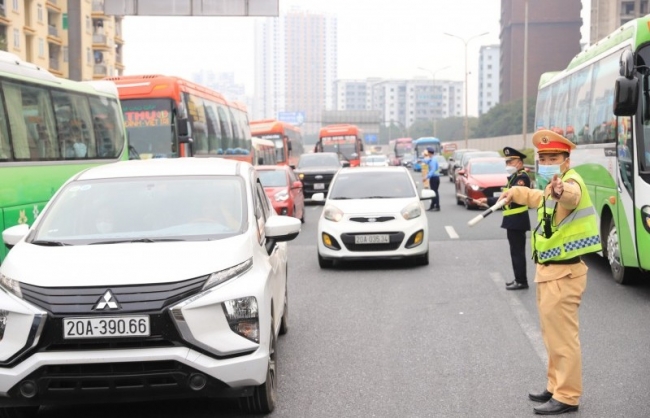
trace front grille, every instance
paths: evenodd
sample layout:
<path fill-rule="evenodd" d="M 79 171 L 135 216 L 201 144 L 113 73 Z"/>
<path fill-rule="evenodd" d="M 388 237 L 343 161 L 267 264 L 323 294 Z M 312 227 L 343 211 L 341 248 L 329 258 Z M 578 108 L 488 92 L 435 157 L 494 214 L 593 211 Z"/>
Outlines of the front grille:
<path fill-rule="evenodd" d="M 382 216 L 378 217 L 354 217 L 350 218 L 350 221 L 358 222 L 362 223 L 371 222 L 385 222 L 390 221 L 395 219 L 395 217 L 391 216 Z"/>
<path fill-rule="evenodd" d="M 368 252 L 389 251 L 393 251 L 399 248 L 406 235 L 402 232 L 383 232 L 381 233 L 374 233 L 370 235 L 389 235 L 389 243 L 385 244 L 355 244 L 355 235 L 366 235 L 368 234 L 341 234 L 341 240 L 347 249 L 354 252 Z"/>
<path fill-rule="evenodd" d="M 159 311 L 199 291 L 203 285 L 208 276 L 203 276 L 196 278 L 179 282 L 156 284 L 83 287 L 61 287 L 54 288 L 42 287 L 21 283 L 21 288 L 24 299 L 56 316 L 61 315 L 71 315 L 104 314 L 109 315 L 153 311 Z M 118 310 L 107 309 L 101 312 L 93 311 L 93 307 L 99 302 L 108 289 L 122 308 Z"/>
<path fill-rule="evenodd" d="M 495 193 L 501 192 L 502 191 L 502 187 L 500 186 L 498 187 L 491 187 L 483 189 L 483 192 L 486 197 L 493 197 Z"/>
<path fill-rule="evenodd" d="M 304 194 L 308 197 L 315 193 L 320 193 L 318 192 L 327 193 L 329 187 L 334 175 L 335 174 L 305 174 L 302 180 L 303 186 L 303 190 Z M 323 189 L 315 189 L 314 186 L 316 183 L 325 185 Z M 316 179 L 317 176 L 323 177 L 322 178 Z"/>

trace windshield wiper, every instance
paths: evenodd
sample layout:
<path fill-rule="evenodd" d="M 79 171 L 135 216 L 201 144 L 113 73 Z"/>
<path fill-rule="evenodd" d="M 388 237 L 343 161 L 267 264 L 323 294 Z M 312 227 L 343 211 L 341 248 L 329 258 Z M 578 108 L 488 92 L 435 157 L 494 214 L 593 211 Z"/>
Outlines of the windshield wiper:
<path fill-rule="evenodd" d="M 353 197 L 348 197 L 342 196 L 340 197 L 332 197 L 331 200 L 345 200 L 356 199 Z"/>
<path fill-rule="evenodd" d="M 57 241 L 41 240 L 35 240 L 37 241 L 32 241 L 31 244 L 45 246 L 67 246 L 72 245 L 67 243 Z"/>
<path fill-rule="evenodd" d="M 359 199 L 382 199 L 391 198 L 393 197 L 387 196 L 365 196 Z"/>
<path fill-rule="evenodd" d="M 138 239 L 131 239 L 119 240 L 105 241 L 101 241 L 90 243 L 87 245 L 108 244 L 131 243 L 149 243 L 162 242 L 183 241 L 187 241 L 183 239 L 162 238 L 158 239 L 144 238 Z"/>

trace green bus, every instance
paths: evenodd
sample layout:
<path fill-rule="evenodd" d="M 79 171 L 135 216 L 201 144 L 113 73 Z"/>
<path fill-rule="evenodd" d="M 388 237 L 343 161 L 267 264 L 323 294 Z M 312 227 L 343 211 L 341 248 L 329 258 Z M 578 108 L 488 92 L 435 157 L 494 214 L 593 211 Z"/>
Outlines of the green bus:
<path fill-rule="evenodd" d="M 614 279 L 623 285 L 650 269 L 650 165 L 650 15 L 629 22 L 576 56 L 564 71 L 543 74 L 540 81 L 536 109 L 536 128 L 550 129 L 563 134 L 578 146 L 571 154 L 570 163 L 583 178 L 600 219 L 600 232 L 603 249 L 602 254 L 609 262 Z"/>
<path fill-rule="evenodd" d="M 33 64 L 23 61 L 14 54 L 0 51 L 0 232 L 11 226 L 24 223 L 31 224 L 58 188 L 73 175 L 88 167 L 129 158 L 121 110 L 116 86 L 109 81 L 79 82 L 58 78 Z M 3 243 L 0 247 L 0 263 L 4 258 L 8 250 Z"/>

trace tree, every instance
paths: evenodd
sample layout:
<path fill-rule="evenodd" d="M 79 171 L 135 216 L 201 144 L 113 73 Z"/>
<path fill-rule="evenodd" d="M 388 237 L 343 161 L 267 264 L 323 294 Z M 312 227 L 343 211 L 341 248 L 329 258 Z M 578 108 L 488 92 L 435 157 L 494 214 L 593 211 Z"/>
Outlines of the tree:
<path fill-rule="evenodd" d="M 475 133 L 472 137 L 484 138 L 485 137 L 492 137 L 521 134 L 523 129 L 522 122 L 522 99 L 510 102 L 497 104 L 486 113 L 479 118 Z M 534 130 L 534 124 L 536 97 L 528 98 L 527 111 L 528 116 L 527 121 L 527 127 L 529 131 Z"/>
<path fill-rule="evenodd" d="M 379 130 L 379 135 L 378 142 L 381 144 L 388 144 L 390 140 L 407 136 L 405 131 L 403 127 L 399 124 L 392 120 L 388 126 L 381 124 Z"/>

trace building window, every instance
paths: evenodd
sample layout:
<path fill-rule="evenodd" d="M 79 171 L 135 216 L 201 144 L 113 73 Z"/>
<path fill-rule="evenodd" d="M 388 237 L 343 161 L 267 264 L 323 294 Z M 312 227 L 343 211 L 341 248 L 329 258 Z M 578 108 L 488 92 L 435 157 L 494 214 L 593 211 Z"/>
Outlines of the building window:
<path fill-rule="evenodd" d="M 44 57 L 45 53 L 45 44 L 43 39 L 41 38 L 39 38 L 38 49 L 38 53 L 40 58 Z"/>
<path fill-rule="evenodd" d="M 13 8 L 14 11 L 18 11 L 19 9 L 19 0 L 13 0 L 12 4 Z"/>
<path fill-rule="evenodd" d="M 92 64 L 93 62 L 93 57 L 91 48 L 87 48 L 87 64 Z"/>
<path fill-rule="evenodd" d="M 38 4 L 37 7 L 37 18 L 38 22 L 43 22 L 43 9 L 42 4 Z"/>
<path fill-rule="evenodd" d="M 68 46 L 64 46 L 63 49 L 63 60 L 66 64 L 68 61 Z"/>
<path fill-rule="evenodd" d="M 19 29 L 15 28 L 14 27 L 13 34 L 13 43 L 14 49 L 20 49 L 20 33 Z"/>
<path fill-rule="evenodd" d="M 87 15 L 86 18 L 86 32 L 88 33 L 92 33 L 92 21 L 90 17 L 90 16 Z"/>

